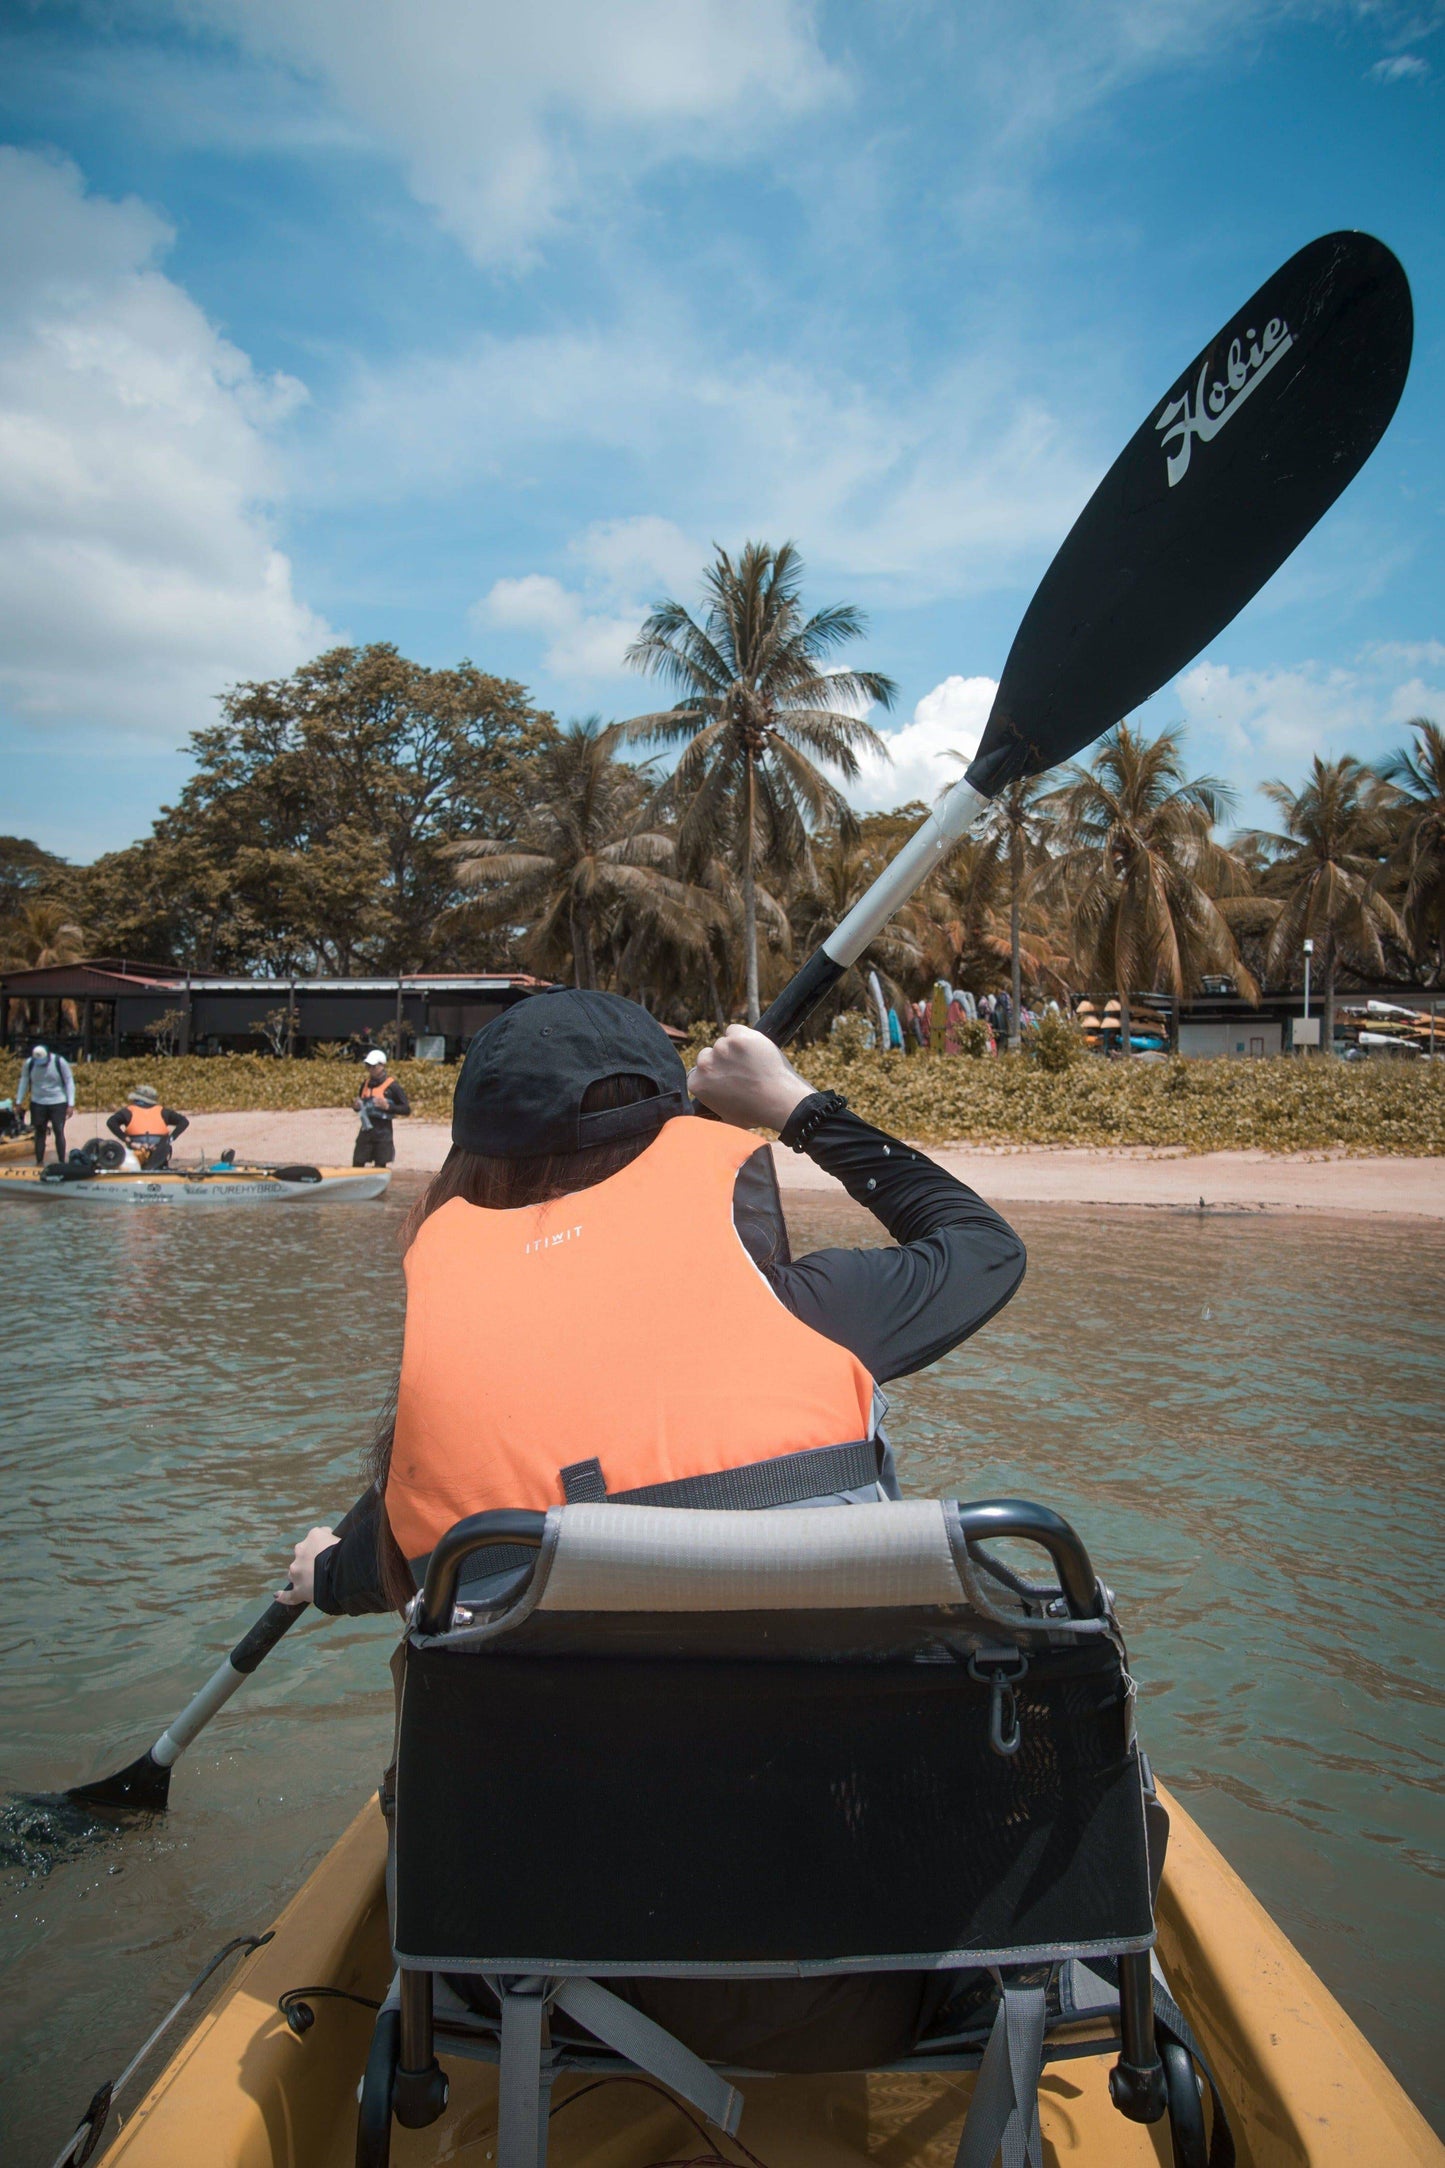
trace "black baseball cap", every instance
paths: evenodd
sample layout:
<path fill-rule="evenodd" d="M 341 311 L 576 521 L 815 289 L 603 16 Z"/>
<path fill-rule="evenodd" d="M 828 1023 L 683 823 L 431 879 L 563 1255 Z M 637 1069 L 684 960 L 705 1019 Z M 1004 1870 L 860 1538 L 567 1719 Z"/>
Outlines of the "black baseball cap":
<path fill-rule="evenodd" d="M 513 1158 L 575 1152 L 594 1144 L 658 1130 L 668 1119 L 690 1111 L 685 1068 L 674 1046 L 657 1022 L 638 1004 L 611 993 L 558 988 L 517 1001 L 488 1023 L 471 1042 L 454 1093 L 452 1136 L 454 1144 L 478 1156 Z M 589 1085 L 617 1075 L 639 1076 L 657 1085 L 656 1095 L 624 1107 L 584 1114 L 581 1103 Z"/>

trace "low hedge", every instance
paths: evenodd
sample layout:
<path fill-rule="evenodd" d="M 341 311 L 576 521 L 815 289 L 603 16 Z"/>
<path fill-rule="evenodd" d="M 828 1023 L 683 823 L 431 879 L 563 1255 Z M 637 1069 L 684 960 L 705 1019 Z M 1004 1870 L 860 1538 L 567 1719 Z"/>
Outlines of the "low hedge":
<path fill-rule="evenodd" d="M 188 1113 L 351 1107 L 365 1077 L 362 1065 L 345 1060 L 299 1059 L 290 1061 L 246 1053 L 206 1058 L 145 1056 L 73 1065 L 79 1109 L 109 1112 L 123 1104 L 129 1092 L 143 1083 L 154 1087 L 164 1102 Z M 454 1066 L 405 1060 L 389 1071 L 401 1081 L 417 1115 L 439 1118 L 449 1115 L 456 1074 Z M 14 1095 L 20 1061 L 14 1056 L 0 1059 L 0 1096 Z"/>
<path fill-rule="evenodd" d="M 1364 1063 L 1284 1058 L 1117 1063 L 1089 1057 L 1052 1074 L 1031 1057 L 909 1057 L 863 1052 L 851 1058 L 820 1045 L 798 1055 L 798 1066 L 813 1084 L 843 1090 L 858 1113 L 895 1133 L 929 1143 L 1182 1147 L 1189 1150 L 1342 1151 L 1355 1154 L 1445 1155 L 1445 1063 Z M 350 1062 L 237 1055 L 205 1059 L 151 1057 L 75 1066 L 79 1107 L 109 1112 L 138 1084 L 151 1083 L 166 1102 L 191 1113 L 351 1106 L 362 1072 Z M 405 1061 L 394 1068 L 419 1117 L 446 1119 L 457 1072 L 453 1066 Z M 0 1096 L 14 1093 L 19 1062 L 0 1058 Z"/>
<path fill-rule="evenodd" d="M 1345 1063 L 1337 1060 L 1278 1058 L 1112 1062 L 1091 1056 L 1052 1074 L 1028 1056 L 986 1058 L 861 1055 L 849 1060 L 822 1046 L 802 1053 L 797 1065 L 817 1087 L 842 1090 L 858 1113 L 895 1133 L 924 1142 L 966 1141 L 1003 1145 L 1184 1147 L 1189 1150 L 1340 1151 L 1357 1154 L 1445 1155 L 1445 1063 Z"/>

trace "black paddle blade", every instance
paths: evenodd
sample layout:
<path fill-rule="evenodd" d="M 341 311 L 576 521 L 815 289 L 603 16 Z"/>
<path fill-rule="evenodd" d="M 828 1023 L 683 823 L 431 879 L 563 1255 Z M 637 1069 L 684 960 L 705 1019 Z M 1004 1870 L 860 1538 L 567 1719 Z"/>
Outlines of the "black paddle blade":
<path fill-rule="evenodd" d="M 113 1775 L 88 1784 L 71 1788 L 62 1797 L 81 1805 L 103 1809 L 154 1812 L 164 1811 L 168 1803 L 171 1768 L 156 1761 L 151 1750 Z"/>
<path fill-rule="evenodd" d="M 1262 587 L 1350 482 L 1383 435 L 1403 390 L 1412 349 L 1413 313 L 1406 275 L 1390 250 L 1368 235 L 1340 231 L 1310 243 L 1273 275 L 1203 350 L 1137 432 L 1095 492 L 1054 559 L 1018 629 L 968 782 L 988 797 L 1016 778 L 1042 773 L 1094 741 L 1186 666 Z"/>

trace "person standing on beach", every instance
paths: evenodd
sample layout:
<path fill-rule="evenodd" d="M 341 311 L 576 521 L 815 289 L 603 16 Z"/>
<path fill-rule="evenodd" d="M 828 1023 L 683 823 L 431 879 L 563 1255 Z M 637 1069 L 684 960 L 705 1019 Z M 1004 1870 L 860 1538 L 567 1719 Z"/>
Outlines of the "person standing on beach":
<path fill-rule="evenodd" d="M 47 1133 L 53 1134 L 57 1161 L 65 1161 L 65 1122 L 75 1106 L 75 1089 L 72 1071 L 64 1057 L 49 1051 L 43 1043 L 36 1042 L 21 1069 L 15 1099 L 17 1109 L 30 1105 L 36 1166 L 43 1165 Z"/>
<path fill-rule="evenodd" d="M 374 1049 L 365 1056 L 366 1078 L 355 1104 L 362 1123 L 353 1150 L 353 1167 L 388 1166 L 395 1160 L 394 1116 L 410 1116 L 411 1110 L 404 1088 L 387 1073 L 385 1053 Z"/>

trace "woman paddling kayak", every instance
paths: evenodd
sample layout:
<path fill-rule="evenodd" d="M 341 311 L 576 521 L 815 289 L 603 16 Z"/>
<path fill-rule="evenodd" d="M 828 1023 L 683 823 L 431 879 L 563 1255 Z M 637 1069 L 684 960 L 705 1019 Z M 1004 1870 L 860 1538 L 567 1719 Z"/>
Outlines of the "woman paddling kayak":
<path fill-rule="evenodd" d="M 338 1542 L 328 1528 L 313 1529 L 297 1547 L 283 1599 L 344 1613 L 405 1606 L 417 1589 L 435 1539 L 458 1519 L 491 1506 L 539 1507 L 598 1497 L 669 1505 L 780 1506 L 899 1495 L 877 1386 L 932 1363 L 984 1325 L 1016 1292 L 1026 1263 L 1020 1238 L 982 1199 L 928 1158 L 856 1117 L 837 1093 L 816 1093 L 763 1035 L 736 1025 L 700 1057 L 691 1090 L 721 1121 L 694 1119 L 683 1064 L 661 1028 L 637 1005 L 610 994 L 559 990 L 508 1009 L 473 1041 L 455 1091 L 452 1149 L 415 1216 L 407 1259 L 407 1321 L 396 1411 L 375 1452 L 383 1504 Z M 874 1213 L 895 1246 L 790 1257 L 770 1149 L 749 1128 L 774 1127 Z"/>
<path fill-rule="evenodd" d="M 667 1036 L 641 1007 L 609 994 L 562 990 L 510 1008 L 472 1043 L 455 1093 L 452 1150 L 420 1206 L 408 1249 L 406 1329 L 395 1413 L 374 1455 L 380 1507 L 342 1539 L 316 1528 L 296 1547 L 284 1600 L 350 1613 L 409 1603 L 441 1535 L 472 1512 L 605 1500 L 656 1506 L 770 1508 L 873 1502 L 900 1496 L 878 1386 L 928 1364 L 980 1328 L 1017 1290 L 1026 1262 L 1021 1240 L 981 1198 L 916 1151 L 859 1120 L 836 1093 L 815 1093 L 768 1038 L 737 1026 L 700 1057 L 691 1089 L 721 1120 L 694 1117 L 684 1068 Z M 723 2056 L 766 2039 L 805 2056 L 886 1999 L 903 2037 L 950 1991 L 946 1972 L 812 1983 L 693 1983 L 682 2014 L 676 1983 L 616 1983 L 658 2021 L 684 2024 L 693 2051 Z M 790 1258 L 770 1147 L 743 1125 L 773 1127 L 866 1203 L 897 1246 Z M 518 1562 L 508 1557 L 464 1593 L 473 1603 L 501 1595 Z M 393 1774 L 382 1780 L 382 1812 L 393 1813 Z"/>

